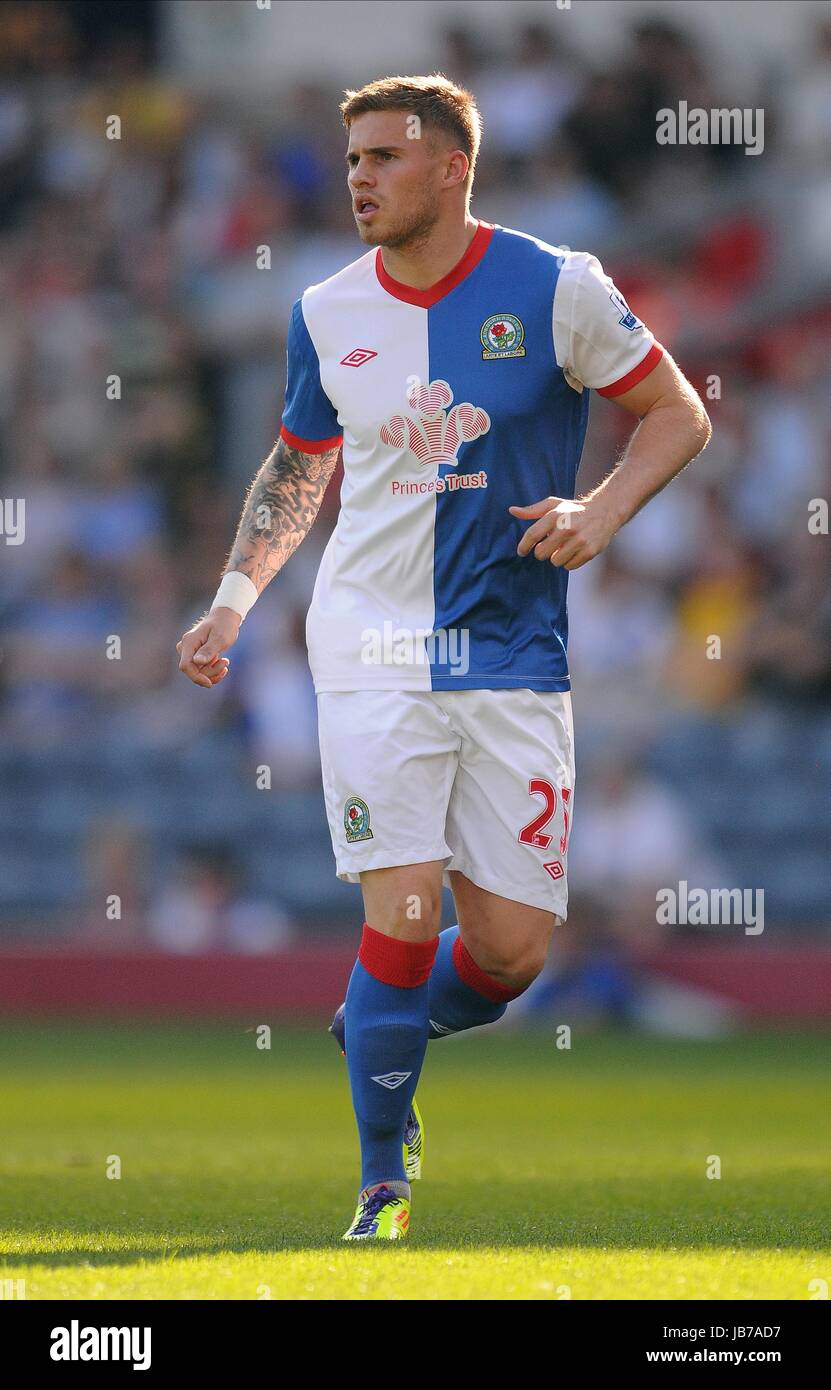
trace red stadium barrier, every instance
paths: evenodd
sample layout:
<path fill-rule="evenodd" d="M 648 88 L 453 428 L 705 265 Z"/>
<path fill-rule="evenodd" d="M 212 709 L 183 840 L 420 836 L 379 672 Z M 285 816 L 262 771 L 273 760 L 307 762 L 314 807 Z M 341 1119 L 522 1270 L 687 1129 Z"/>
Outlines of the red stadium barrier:
<path fill-rule="evenodd" d="M 342 1000 L 355 957 L 354 944 L 306 946 L 266 957 L 218 954 L 181 957 L 152 952 L 108 954 L 63 949 L 0 951 L 0 1012 L 136 1015 L 207 1015 L 262 1010 L 300 1016 L 329 1016 Z M 815 946 L 754 946 L 752 952 L 741 946 L 673 947 L 634 954 L 632 964 L 648 973 L 698 987 L 741 1006 L 750 1020 L 831 1022 L 831 949 Z"/>
<path fill-rule="evenodd" d="M 64 950 L 0 953 L 0 1011 L 44 1013 L 63 1012 L 90 1014 L 213 1014 L 257 1009 L 302 1014 L 331 1013 L 342 1002 L 355 957 L 355 947 L 322 945 L 265 956 L 218 954 L 181 957 L 155 952 L 121 954 L 85 953 Z"/>
<path fill-rule="evenodd" d="M 635 953 L 635 964 L 667 979 L 697 987 L 741 1006 L 749 1018 L 755 1020 L 796 1020 L 831 1023 L 831 948 L 822 946 L 760 946 L 755 943 L 751 946 L 674 947 Z"/>

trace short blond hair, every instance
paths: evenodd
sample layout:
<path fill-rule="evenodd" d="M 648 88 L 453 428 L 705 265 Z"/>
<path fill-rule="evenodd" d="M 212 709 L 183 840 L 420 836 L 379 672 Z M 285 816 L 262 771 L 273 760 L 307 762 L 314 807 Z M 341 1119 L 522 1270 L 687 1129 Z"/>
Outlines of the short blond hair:
<path fill-rule="evenodd" d="M 463 150 L 470 162 L 464 188 L 470 194 L 482 133 L 481 117 L 472 93 L 438 72 L 425 76 L 396 76 L 380 78 L 366 84 L 360 90 L 347 90 L 340 108 L 344 125 L 348 130 L 353 119 L 368 112 L 392 110 L 400 110 L 417 115 L 423 127 L 444 133 L 456 147 Z"/>

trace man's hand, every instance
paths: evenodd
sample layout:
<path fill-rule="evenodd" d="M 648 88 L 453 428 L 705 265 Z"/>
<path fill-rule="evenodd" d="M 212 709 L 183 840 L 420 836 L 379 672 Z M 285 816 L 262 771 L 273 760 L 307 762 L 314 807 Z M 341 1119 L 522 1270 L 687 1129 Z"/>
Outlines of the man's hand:
<path fill-rule="evenodd" d="M 640 420 L 622 459 L 590 494 L 576 502 L 551 496 L 528 507 L 510 506 L 509 511 L 521 520 L 534 520 L 518 545 L 518 555 L 528 555 L 533 548 L 535 557 L 573 571 L 605 550 L 614 534 L 705 447 L 713 430 L 700 398 L 665 349 L 661 360 L 641 382 L 613 399 Z"/>
<path fill-rule="evenodd" d="M 339 457 L 340 443 L 321 452 L 308 453 L 288 445 L 281 437 L 261 467 L 249 489 L 226 571 L 247 575 L 260 594 L 305 537 L 316 516 Z M 242 619 L 235 610 L 222 606 L 212 609 L 184 635 L 175 648 L 180 655 L 179 669 L 196 684 L 210 688 L 226 677 L 230 663 L 222 654 L 237 640 Z"/>
<path fill-rule="evenodd" d="M 532 551 L 538 560 L 549 560 L 552 564 L 574 571 L 605 550 L 617 528 L 603 502 L 602 495 L 582 502 L 569 500 L 551 496 L 528 506 L 510 506 L 509 511 L 521 520 L 533 520 L 534 524 L 527 529 L 517 547 L 517 554 L 525 556 Z"/>
<path fill-rule="evenodd" d="M 230 665 L 229 660 L 221 655 L 237 640 L 241 623 L 240 615 L 232 609 L 220 607 L 213 610 L 186 632 L 177 644 L 176 649 L 180 656 L 179 669 L 196 684 L 210 689 L 227 676 Z"/>

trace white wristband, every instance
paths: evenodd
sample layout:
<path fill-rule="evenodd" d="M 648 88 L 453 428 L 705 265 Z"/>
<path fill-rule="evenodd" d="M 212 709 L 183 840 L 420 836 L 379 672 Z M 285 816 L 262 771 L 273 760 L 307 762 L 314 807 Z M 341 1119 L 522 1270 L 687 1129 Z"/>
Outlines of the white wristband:
<path fill-rule="evenodd" d="M 259 595 L 256 587 L 247 575 L 237 571 L 232 571 L 224 576 L 211 606 L 211 611 L 220 606 L 229 608 L 238 613 L 243 621 Z"/>

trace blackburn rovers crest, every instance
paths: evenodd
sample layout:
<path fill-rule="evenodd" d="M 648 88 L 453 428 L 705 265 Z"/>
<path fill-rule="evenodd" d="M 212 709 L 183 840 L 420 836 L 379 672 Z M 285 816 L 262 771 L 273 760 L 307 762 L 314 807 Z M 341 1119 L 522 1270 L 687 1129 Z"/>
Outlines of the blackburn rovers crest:
<path fill-rule="evenodd" d="M 513 314 L 491 315 L 483 324 L 479 334 L 483 347 L 482 356 L 484 360 L 526 356 L 526 350 L 523 345 L 524 337 L 524 328 L 519 318 Z"/>
<path fill-rule="evenodd" d="M 344 809 L 344 823 L 347 841 L 352 843 L 373 838 L 373 833 L 370 827 L 370 813 L 367 804 L 359 798 L 351 797 L 346 801 Z"/>

